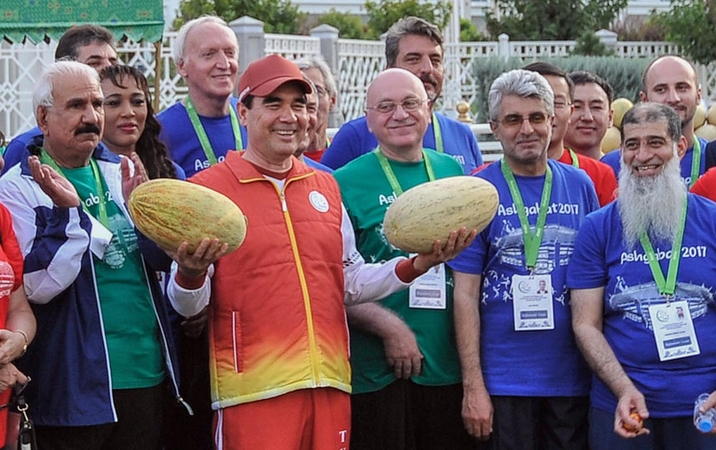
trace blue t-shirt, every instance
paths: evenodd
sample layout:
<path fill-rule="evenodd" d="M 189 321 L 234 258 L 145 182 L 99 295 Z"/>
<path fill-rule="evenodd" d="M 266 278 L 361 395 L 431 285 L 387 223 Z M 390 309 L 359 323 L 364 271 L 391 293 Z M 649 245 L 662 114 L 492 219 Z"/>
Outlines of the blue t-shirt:
<path fill-rule="evenodd" d="M 501 170 L 502 160 L 486 167 L 475 175 L 491 182 L 498 190 L 500 201 L 495 219 L 477 237 L 471 246 L 448 264 L 453 270 L 483 276 L 480 304 L 480 348 L 483 374 L 488 392 L 492 395 L 545 397 L 550 396 L 585 396 L 589 394 L 590 372 L 577 347 L 571 325 L 569 293 L 566 289 L 566 269 L 573 251 L 578 230 L 586 215 L 599 207 L 593 184 L 584 171 L 550 160 L 548 164 L 553 173 L 553 184 L 542 242 L 539 249 L 535 273 L 551 275 L 553 292 L 554 330 L 515 331 L 513 315 L 512 276 L 529 274 L 525 264 L 524 240 L 515 204 Z M 545 177 L 526 177 L 515 175 L 533 232 L 536 223 Z"/>
<path fill-rule="evenodd" d="M 4 167 L 0 175 L 4 174 L 12 167 L 30 155 L 26 149 L 27 144 L 36 137 L 42 135 L 42 131 L 37 127 L 32 128 L 32 129 L 21 134 L 16 137 L 9 143 L 3 156 L 5 163 Z"/>
<path fill-rule="evenodd" d="M 574 253 L 568 269 L 567 284 L 570 289 L 587 289 L 605 287 L 603 333 L 626 373 L 645 397 L 650 417 L 659 418 L 690 416 L 693 411 L 693 403 L 700 393 L 716 391 L 716 305 L 713 298 L 716 282 L 716 203 L 689 193 L 686 224 L 677 279 L 677 289 L 674 300 L 687 300 L 700 349 L 700 355 L 660 362 L 648 308 L 649 305 L 667 303 L 659 293 L 642 246 L 638 242 L 631 251 L 624 247 L 622 222 L 615 202 L 588 216 L 579 233 Z M 617 400 L 607 386 L 594 376 L 591 398 L 593 407 L 612 412 L 616 409 Z M 671 244 L 652 243 L 664 276 L 668 273 Z"/>
<path fill-rule="evenodd" d="M 209 161 L 205 154 L 183 103 L 179 102 L 159 113 L 157 117 L 162 126 L 160 137 L 167 147 L 171 158 L 184 169 L 187 178 L 204 169 L 210 167 Z M 201 122 L 218 161 L 223 161 L 228 150 L 244 150 L 235 148 L 236 144 L 231 125 L 231 119 L 230 114 L 222 117 L 208 117 L 198 116 Z M 245 149 L 248 141 L 245 128 L 240 126 L 243 146 Z M 230 97 L 231 108 L 236 109 L 237 101 L 236 97 Z"/>
<path fill-rule="evenodd" d="M 315 161 L 310 158 L 306 157 L 301 158 L 301 159 L 303 163 L 312 168 L 323 171 L 329 173 L 333 173 L 333 169 L 330 168 L 319 162 Z"/>
<path fill-rule="evenodd" d="M 681 176 L 687 186 L 689 186 L 691 179 L 691 170 L 694 152 L 693 151 L 693 147 L 688 148 L 680 162 L 681 172 Z M 620 149 L 616 149 L 608 153 L 601 158 L 601 161 L 607 164 L 613 169 L 618 181 L 620 170 Z M 706 170 L 706 162 L 705 151 L 708 141 L 702 138 L 694 136 L 700 142 L 701 148 L 701 157 L 699 171 L 699 178 Z"/>
<path fill-rule="evenodd" d="M 366 118 L 363 116 L 346 123 L 340 128 L 322 157 L 321 163 L 336 170 L 360 156 L 373 150 L 378 146 L 377 138 L 368 130 Z M 483 159 L 475 136 L 467 125 L 440 114 L 435 113 L 440 129 L 445 153 L 453 157 L 462 167 L 465 174 L 469 175 L 476 168 L 483 164 Z M 423 138 L 423 147 L 435 150 L 437 145 L 432 120 Z"/>

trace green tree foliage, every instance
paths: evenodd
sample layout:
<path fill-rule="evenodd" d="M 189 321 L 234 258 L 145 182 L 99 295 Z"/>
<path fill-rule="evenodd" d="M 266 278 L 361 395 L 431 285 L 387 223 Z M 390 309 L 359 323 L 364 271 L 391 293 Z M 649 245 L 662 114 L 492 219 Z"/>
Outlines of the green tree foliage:
<path fill-rule="evenodd" d="M 292 4 L 290 0 L 182 0 L 179 9 L 179 14 L 172 25 L 177 30 L 183 23 L 206 14 L 217 15 L 228 22 L 243 16 L 249 16 L 265 22 L 264 28 L 267 33 L 290 34 L 298 34 L 302 24 L 305 20 L 305 14 L 298 12 L 298 7 Z"/>
<path fill-rule="evenodd" d="M 627 5 L 628 0 L 495 0 L 496 11 L 486 11 L 486 25 L 491 36 L 495 38 L 503 33 L 509 34 L 511 40 L 572 40 L 577 38 L 587 31 L 596 31 L 602 28 L 608 28 L 610 24 Z"/>
<path fill-rule="evenodd" d="M 681 46 L 683 53 L 695 62 L 707 64 L 716 60 L 716 4 L 716 0 L 671 0 L 672 7 L 670 11 L 656 15 L 656 21 L 666 29 L 666 39 Z"/>
<path fill-rule="evenodd" d="M 573 55 L 596 56 L 609 56 L 613 54 L 600 40 L 596 34 L 592 32 L 585 32 L 576 40 L 576 44 L 571 53 Z"/>
<path fill-rule="evenodd" d="M 570 57 L 548 58 L 543 60 L 554 64 L 567 72 L 578 70 L 584 70 L 595 73 L 608 81 L 614 90 L 615 98 L 625 97 L 635 103 L 638 102 L 638 96 L 641 86 L 641 74 L 650 60 L 646 58 L 634 58 L 630 59 L 615 57 L 568 56 Z M 477 59 L 472 67 L 472 77 L 474 81 L 475 99 L 471 105 L 474 123 L 488 122 L 488 97 L 489 89 L 494 80 L 503 73 L 513 69 L 520 68 L 533 61 L 525 59 L 513 58 L 506 59 L 497 56 Z"/>
<path fill-rule="evenodd" d="M 487 39 L 470 20 L 461 17 L 460 22 L 460 42 L 472 42 L 483 41 L 487 40 Z"/>
<path fill-rule="evenodd" d="M 367 25 L 369 29 L 367 39 L 377 39 L 382 34 L 386 32 L 391 25 L 400 19 L 407 16 L 416 16 L 434 24 L 442 30 L 447 26 L 450 17 L 451 5 L 446 2 L 424 2 L 416 0 L 366 0 L 365 7 L 369 17 Z"/>
<path fill-rule="evenodd" d="M 359 16 L 355 14 L 344 13 L 336 11 L 335 8 L 331 8 L 328 12 L 320 16 L 314 26 L 325 24 L 335 27 L 339 30 L 339 37 L 347 39 L 366 39 L 366 36 L 368 29 Z"/>

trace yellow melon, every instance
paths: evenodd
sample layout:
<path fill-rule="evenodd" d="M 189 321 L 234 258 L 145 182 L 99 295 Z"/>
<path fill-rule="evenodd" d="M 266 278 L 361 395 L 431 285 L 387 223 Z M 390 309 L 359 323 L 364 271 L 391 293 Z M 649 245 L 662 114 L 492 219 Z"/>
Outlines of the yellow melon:
<path fill-rule="evenodd" d="M 617 98 L 611 102 L 611 107 L 614 112 L 613 119 L 613 123 L 615 127 L 619 128 L 621 125 L 622 119 L 624 115 L 627 111 L 633 107 L 633 103 L 629 99 L 623 98 Z"/>
<path fill-rule="evenodd" d="M 707 120 L 709 124 L 716 125 L 716 102 L 709 107 L 707 114 Z"/>
<path fill-rule="evenodd" d="M 496 213 L 499 201 L 498 191 L 489 181 L 469 176 L 458 176 L 438 180 L 413 187 L 405 192 L 388 208 L 383 221 L 384 234 L 390 243 L 397 248 L 410 253 L 429 253 L 432 249 L 435 240 L 446 241 L 450 232 L 464 227 L 469 231 L 473 229 L 480 231 L 488 225 Z"/>
<path fill-rule="evenodd" d="M 620 148 L 621 142 L 621 134 L 619 129 L 615 127 L 610 127 L 603 138 L 601 144 L 601 151 L 605 154 Z"/>
<path fill-rule="evenodd" d="M 696 136 L 706 139 L 707 141 L 711 141 L 716 140 L 716 125 L 707 123 L 700 127 L 695 130 Z"/>
<path fill-rule="evenodd" d="M 701 105 L 699 104 L 696 109 L 695 112 L 693 121 L 695 129 L 700 127 L 705 124 L 707 117 L 707 112 L 705 108 Z"/>
<path fill-rule="evenodd" d="M 230 253 L 243 243 L 247 229 L 247 222 L 240 208 L 226 196 L 203 186 L 183 181 L 168 179 L 155 179 L 142 184 L 133 190 L 128 201 L 128 208 L 135 225 L 143 234 L 163 248 L 171 250 L 177 249 L 182 242 L 186 241 L 189 245 L 189 251 L 193 252 L 205 237 L 228 243 Z"/>

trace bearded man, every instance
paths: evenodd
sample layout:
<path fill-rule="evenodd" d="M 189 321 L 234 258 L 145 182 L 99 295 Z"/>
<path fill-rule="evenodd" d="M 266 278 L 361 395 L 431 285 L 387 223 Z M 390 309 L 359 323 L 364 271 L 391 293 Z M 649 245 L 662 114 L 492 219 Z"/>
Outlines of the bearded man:
<path fill-rule="evenodd" d="M 656 102 L 668 105 L 674 109 L 680 117 L 681 131 L 687 142 L 687 149 L 681 158 L 680 165 L 680 171 L 683 183 L 691 188 L 704 173 L 707 169 L 706 148 L 708 141 L 694 134 L 694 117 L 697 107 L 701 101 L 701 90 L 695 66 L 687 59 L 674 55 L 666 55 L 657 58 L 646 67 L 642 75 L 642 88 L 639 94 L 641 102 Z M 618 176 L 620 167 L 619 152 L 612 151 L 604 156 L 601 161 L 611 166 Z"/>
<path fill-rule="evenodd" d="M 591 392 L 590 445 L 593 450 L 671 448 L 716 449 L 716 436 L 698 433 L 692 422 L 693 402 L 701 392 L 713 392 L 716 388 L 716 305 L 713 297 L 716 275 L 715 204 L 688 193 L 680 175 L 680 160 L 689 145 L 683 135 L 679 114 L 666 104 L 642 103 L 631 109 L 622 120 L 621 167 L 617 200 L 587 217 L 580 230 L 567 274 L 567 284 L 572 294 L 572 322 L 578 345 L 594 373 Z"/>

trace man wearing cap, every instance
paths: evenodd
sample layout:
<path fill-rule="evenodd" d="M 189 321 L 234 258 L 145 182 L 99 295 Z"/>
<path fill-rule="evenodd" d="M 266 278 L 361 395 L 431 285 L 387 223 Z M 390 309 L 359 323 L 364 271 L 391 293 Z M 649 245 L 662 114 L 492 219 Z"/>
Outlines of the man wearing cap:
<path fill-rule="evenodd" d="M 248 131 L 249 143 L 244 153 L 229 152 L 225 160 L 189 179 L 226 195 L 240 207 L 247 219 L 246 242 L 237 250 L 226 256 L 226 244 L 206 238 L 193 254 L 188 254 L 185 242 L 177 250 L 168 249 L 177 262 L 167 291 L 175 308 L 184 316 L 192 316 L 208 304 L 212 387 L 212 405 L 216 412 L 215 446 L 224 449 L 269 449 L 274 448 L 347 449 L 350 436 L 350 370 L 344 305 L 374 300 L 403 288 L 430 267 L 454 256 L 473 240 L 476 232 L 453 232 L 443 245 L 437 240 L 431 253 L 410 258 L 398 257 L 379 265 L 367 264 L 355 248 L 355 238 L 336 183 L 330 174 L 309 168 L 294 156 L 307 130 L 306 95 L 312 90 L 295 64 L 275 54 L 251 63 L 239 81 L 239 118 Z"/>

